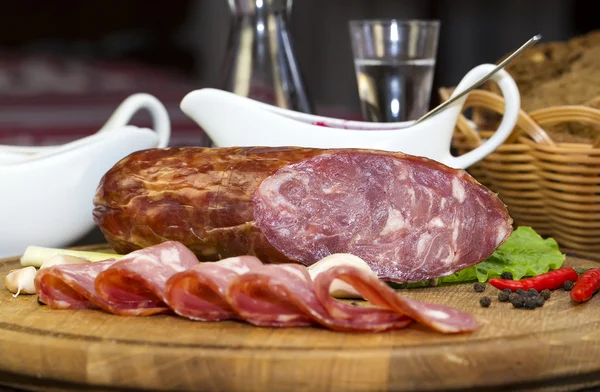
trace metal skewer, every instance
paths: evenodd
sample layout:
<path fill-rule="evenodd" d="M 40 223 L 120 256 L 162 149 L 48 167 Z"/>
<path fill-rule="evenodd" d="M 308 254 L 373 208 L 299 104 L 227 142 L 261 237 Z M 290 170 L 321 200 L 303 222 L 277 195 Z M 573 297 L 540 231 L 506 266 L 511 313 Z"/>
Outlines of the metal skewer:
<path fill-rule="evenodd" d="M 509 56 L 501 62 L 493 69 L 470 86 L 458 94 L 446 101 L 442 103 L 419 118 L 412 124 L 416 124 L 435 114 L 476 88 L 486 81 L 493 75 L 505 66 L 523 51 L 529 47 L 537 43 L 542 37 L 539 33 L 526 42 Z"/>

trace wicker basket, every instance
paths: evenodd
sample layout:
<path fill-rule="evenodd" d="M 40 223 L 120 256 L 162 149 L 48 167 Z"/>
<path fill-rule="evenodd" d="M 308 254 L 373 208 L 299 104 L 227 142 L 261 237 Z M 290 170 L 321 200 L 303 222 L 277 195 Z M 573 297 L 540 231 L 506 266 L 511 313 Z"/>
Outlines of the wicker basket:
<path fill-rule="evenodd" d="M 600 110 L 586 106 L 558 106 L 535 111 L 528 114 L 521 110 L 516 126 L 507 141 L 483 160 L 469 168 L 469 172 L 480 182 L 499 194 L 517 225 L 532 227 L 543 236 L 553 236 L 563 251 L 600 261 L 600 137 L 592 144 L 555 143 L 542 127 L 559 123 L 576 121 L 587 123 L 600 124 Z M 475 148 L 492 135 L 493 131 L 482 129 L 461 114 L 453 136 L 453 145 L 460 155 Z M 505 104 L 501 96 L 485 90 L 475 90 L 468 96 L 464 110 L 472 108 L 473 114 L 480 108 L 501 114 Z M 440 89 L 441 99 L 448 99 L 451 89 Z"/>

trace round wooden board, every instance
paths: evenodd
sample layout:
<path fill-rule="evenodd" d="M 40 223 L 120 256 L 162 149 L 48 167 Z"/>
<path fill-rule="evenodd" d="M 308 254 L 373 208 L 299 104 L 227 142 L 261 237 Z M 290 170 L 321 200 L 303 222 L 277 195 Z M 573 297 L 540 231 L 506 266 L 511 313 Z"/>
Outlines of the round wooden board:
<path fill-rule="evenodd" d="M 463 389 L 480 390 L 571 390 L 600 383 L 600 295 L 583 305 L 572 305 L 566 292 L 558 289 L 544 307 L 532 311 L 517 309 L 496 299 L 497 290 L 489 285 L 483 294 L 474 292 L 471 284 L 434 288 L 402 290 L 402 295 L 425 301 L 444 303 L 475 314 L 482 326 L 476 333 L 461 335 L 443 335 L 415 325 L 403 330 L 374 334 L 338 333 L 319 328 L 272 329 L 255 327 L 239 322 L 202 323 L 190 321 L 176 316 L 122 317 L 91 310 L 54 310 L 38 304 L 35 296 L 22 295 L 14 299 L 6 289 L 0 292 L 0 378 L 10 384 L 37 390 L 66 389 L 74 390 L 120 388 L 172 390 L 257 391 L 370 391 L 385 390 L 408 391 Z M 19 268 L 18 258 L 0 260 L 0 280 L 10 269 Z M 490 308 L 481 308 L 477 301 L 485 293 L 494 299 Z M 569 258 L 566 263 L 584 267 L 598 265 L 586 260 Z"/>

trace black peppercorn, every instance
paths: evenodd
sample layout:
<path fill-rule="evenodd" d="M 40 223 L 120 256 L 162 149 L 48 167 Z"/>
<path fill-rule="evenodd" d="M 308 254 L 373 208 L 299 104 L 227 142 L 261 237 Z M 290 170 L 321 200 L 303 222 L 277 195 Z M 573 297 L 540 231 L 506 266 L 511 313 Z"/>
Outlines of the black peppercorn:
<path fill-rule="evenodd" d="M 545 301 L 544 297 L 540 295 L 536 299 L 536 305 L 539 307 L 543 306 L 545 302 Z"/>
<path fill-rule="evenodd" d="M 501 279 L 509 280 L 513 280 L 513 276 L 512 273 L 507 271 L 508 272 L 503 272 L 500 276 Z"/>
<path fill-rule="evenodd" d="M 548 300 L 550 298 L 551 294 L 550 290 L 546 289 L 540 292 L 541 296 L 545 299 L 543 300 Z"/>
<path fill-rule="evenodd" d="M 481 298 L 479 302 L 482 307 L 486 307 L 486 308 L 490 306 L 491 304 L 491 298 L 487 296 L 485 296 Z"/>
<path fill-rule="evenodd" d="M 536 302 L 537 301 L 533 298 L 527 298 L 525 301 L 524 299 L 523 308 L 531 310 L 531 309 L 535 309 L 537 307 Z"/>
<path fill-rule="evenodd" d="M 507 302 L 509 299 L 510 294 L 512 293 L 510 289 L 503 289 L 498 295 L 498 300 L 501 302 Z"/>
<path fill-rule="evenodd" d="M 514 307 L 516 308 L 520 308 L 522 307 L 524 302 L 523 297 L 523 296 L 517 293 L 513 293 L 509 295 L 509 300 Z"/>
<path fill-rule="evenodd" d="M 564 290 L 569 291 L 573 288 L 574 284 L 574 282 L 573 282 L 569 280 L 565 281 L 563 286 Z"/>
<path fill-rule="evenodd" d="M 478 282 L 476 283 L 475 283 L 473 287 L 476 292 L 483 292 L 485 290 L 486 286 L 484 283 Z"/>

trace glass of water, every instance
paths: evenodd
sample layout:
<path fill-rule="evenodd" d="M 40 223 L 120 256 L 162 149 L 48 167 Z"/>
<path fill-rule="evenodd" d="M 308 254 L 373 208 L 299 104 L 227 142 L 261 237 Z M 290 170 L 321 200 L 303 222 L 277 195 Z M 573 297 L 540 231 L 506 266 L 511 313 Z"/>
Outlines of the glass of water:
<path fill-rule="evenodd" d="M 349 22 L 352 49 L 363 118 L 367 121 L 380 122 L 394 122 L 415 120 L 427 112 L 429 108 L 438 42 L 440 22 L 436 20 L 392 20 L 355 20 Z"/>

